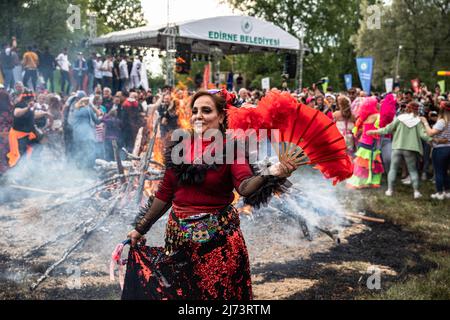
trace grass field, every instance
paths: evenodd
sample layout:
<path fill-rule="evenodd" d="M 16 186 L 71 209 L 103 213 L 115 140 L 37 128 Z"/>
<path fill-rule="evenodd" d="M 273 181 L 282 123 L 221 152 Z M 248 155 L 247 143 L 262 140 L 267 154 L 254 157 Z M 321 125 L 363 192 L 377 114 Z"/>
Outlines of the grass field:
<path fill-rule="evenodd" d="M 384 193 L 386 187 L 376 190 L 368 190 L 355 193 L 349 197 L 359 203 L 360 208 L 384 218 L 388 222 L 398 226 L 403 230 L 413 235 L 413 240 L 409 247 L 430 267 L 416 273 L 408 273 L 398 281 L 389 283 L 379 292 L 369 294 L 365 293 L 355 298 L 362 299 L 450 299 L 450 200 L 440 201 L 430 199 L 430 195 L 435 192 L 434 186 L 431 181 L 422 182 L 420 188 L 424 198 L 417 200 L 413 199 L 411 186 L 405 186 L 398 181 L 394 197 L 386 197 Z M 411 261 L 411 269 L 416 262 Z M 386 243 L 387 248 L 390 243 Z"/>

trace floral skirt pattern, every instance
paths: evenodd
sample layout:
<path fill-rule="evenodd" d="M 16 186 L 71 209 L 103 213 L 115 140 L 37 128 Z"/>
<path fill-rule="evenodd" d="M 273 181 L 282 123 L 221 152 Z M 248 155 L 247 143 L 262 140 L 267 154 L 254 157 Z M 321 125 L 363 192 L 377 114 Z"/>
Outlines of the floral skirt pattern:
<path fill-rule="evenodd" d="M 166 248 L 160 247 L 137 246 L 130 249 L 128 260 L 122 299 L 127 300 L 247 300 L 253 299 L 252 292 L 250 270 L 247 250 L 242 233 L 240 229 L 239 216 L 235 208 L 231 207 L 218 219 L 219 225 L 218 232 L 208 241 L 195 241 L 191 240 L 167 243 L 173 238 L 167 235 L 173 233 L 175 220 L 170 219 L 167 226 L 166 237 Z"/>

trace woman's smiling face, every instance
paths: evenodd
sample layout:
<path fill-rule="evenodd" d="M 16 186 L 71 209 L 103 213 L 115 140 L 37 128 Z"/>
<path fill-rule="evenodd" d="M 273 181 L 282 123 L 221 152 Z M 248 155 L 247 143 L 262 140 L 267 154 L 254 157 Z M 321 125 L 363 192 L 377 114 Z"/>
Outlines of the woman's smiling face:
<path fill-rule="evenodd" d="M 200 134 L 198 133 L 204 134 L 207 130 L 214 129 L 219 129 L 224 120 L 224 114 L 219 113 L 214 101 L 210 96 L 206 95 L 198 97 L 195 102 L 192 108 L 192 112 L 191 123 L 194 129 L 195 133 Z"/>

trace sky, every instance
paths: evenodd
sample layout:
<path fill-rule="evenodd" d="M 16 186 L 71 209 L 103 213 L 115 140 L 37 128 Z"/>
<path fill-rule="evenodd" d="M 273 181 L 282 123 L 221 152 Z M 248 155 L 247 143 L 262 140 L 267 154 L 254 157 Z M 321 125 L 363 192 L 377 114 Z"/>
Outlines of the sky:
<path fill-rule="evenodd" d="M 219 0 L 141 0 L 145 15 L 148 21 L 149 25 L 156 25 L 167 24 L 167 3 L 170 2 L 170 22 L 175 22 L 219 16 L 238 14 L 237 10 L 235 12 L 226 4 L 220 4 Z"/>
<path fill-rule="evenodd" d="M 234 11 L 226 4 L 220 4 L 219 0 L 141 0 L 145 16 L 150 26 L 164 25 L 168 23 L 167 6 L 168 1 L 170 1 L 170 22 L 176 22 L 206 18 L 217 16 L 232 15 L 238 15 L 239 11 Z M 153 74 L 161 74 L 161 68 L 160 61 L 155 54 L 155 58 L 148 57 L 148 66 Z"/>

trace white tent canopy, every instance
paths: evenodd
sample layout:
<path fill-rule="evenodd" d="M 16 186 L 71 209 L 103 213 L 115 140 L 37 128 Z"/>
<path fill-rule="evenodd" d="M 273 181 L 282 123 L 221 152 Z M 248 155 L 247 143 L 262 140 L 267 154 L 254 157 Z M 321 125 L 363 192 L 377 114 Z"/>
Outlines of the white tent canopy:
<path fill-rule="evenodd" d="M 243 16 L 223 16 L 185 22 L 175 24 L 177 31 L 176 43 L 192 44 L 192 53 L 198 53 L 209 54 L 211 45 L 218 47 L 226 54 L 235 54 L 253 52 L 281 51 L 285 52 L 298 53 L 300 46 L 299 41 L 297 38 L 271 23 L 253 17 Z M 151 27 L 147 26 L 112 33 L 104 35 L 91 41 L 91 45 L 96 46 L 117 47 L 122 45 L 127 46 L 158 48 L 165 51 L 166 45 L 166 37 L 163 33 L 165 26 Z"/>

